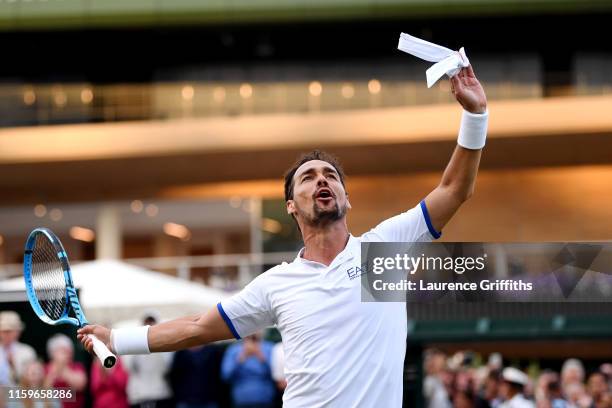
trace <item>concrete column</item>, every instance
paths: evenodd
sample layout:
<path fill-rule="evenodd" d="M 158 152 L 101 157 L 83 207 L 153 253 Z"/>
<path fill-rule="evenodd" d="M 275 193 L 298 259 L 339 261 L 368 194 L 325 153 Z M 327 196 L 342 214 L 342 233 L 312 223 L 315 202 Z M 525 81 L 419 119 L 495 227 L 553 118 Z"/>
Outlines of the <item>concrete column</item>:
<path fill-rule="evenodd" d="M 96 259 L 121 259 L 122 239 L 121 222 L 119 208 L 114 204 L 104 204 L 99 207 L 96 224 Z"/>
<path fill-rule="evenodd" d="M 252 254 L 262 254 L 263 252 L 262 218 L 262 199 L 259 197 L 252 197 L 250 200 L 250 250 Z M 252 272 L 253 276 L 259 275 L 263 270 L 261 265 L 252 266 Z"/>
<path fill-rule="evenodd" d="M 3 235 L 0 235 L 0 265 L 5 263 L 4 254 L 5 243 L 5 239 Z"/>

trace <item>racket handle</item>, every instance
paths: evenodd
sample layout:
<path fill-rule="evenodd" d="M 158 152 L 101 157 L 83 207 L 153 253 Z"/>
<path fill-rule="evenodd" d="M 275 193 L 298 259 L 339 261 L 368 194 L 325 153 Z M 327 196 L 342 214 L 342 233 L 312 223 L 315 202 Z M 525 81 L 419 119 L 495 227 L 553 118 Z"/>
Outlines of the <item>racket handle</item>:
<path fill-rule="evenodd" d="M 114 366 L 116 362 L 116 356 L 109 350 L 107 346 L 94 335 L 90 333 L 89 337 L 92 341 L 93 345 L 93 350 L 95 354 L 102 363 L 104 367 L 109 368 Z"/>

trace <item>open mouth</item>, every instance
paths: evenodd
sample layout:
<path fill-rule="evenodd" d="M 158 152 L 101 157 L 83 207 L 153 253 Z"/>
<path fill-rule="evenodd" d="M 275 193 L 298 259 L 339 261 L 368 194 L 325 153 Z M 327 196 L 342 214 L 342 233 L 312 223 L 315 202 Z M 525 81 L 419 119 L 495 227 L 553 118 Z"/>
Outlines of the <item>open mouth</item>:
<path fill-rule="evenodd" d="M 333 199 L 334 197 L 330 189 L 328 188 L 322 188 L 317 191 L 315 195 L 315 199 L 325 201 Z"/>

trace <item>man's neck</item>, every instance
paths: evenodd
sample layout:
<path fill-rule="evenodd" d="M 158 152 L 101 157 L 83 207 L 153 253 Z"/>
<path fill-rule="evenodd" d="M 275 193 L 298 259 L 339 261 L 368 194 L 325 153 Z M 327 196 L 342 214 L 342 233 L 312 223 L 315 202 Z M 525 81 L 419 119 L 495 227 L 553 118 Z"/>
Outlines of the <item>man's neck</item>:
<path fill-rule="evenodd" d="M 303 258 L 312 261 L 321 263 L 325 265 L 329 265 L 335 259 L 338 254 L 342 252 L 348 243 L 349 233 L 345 220 L 341 220 L 322 228 L 318 228 L 305 226 L 302 231 L 305 248 L 303 254 Z"/>

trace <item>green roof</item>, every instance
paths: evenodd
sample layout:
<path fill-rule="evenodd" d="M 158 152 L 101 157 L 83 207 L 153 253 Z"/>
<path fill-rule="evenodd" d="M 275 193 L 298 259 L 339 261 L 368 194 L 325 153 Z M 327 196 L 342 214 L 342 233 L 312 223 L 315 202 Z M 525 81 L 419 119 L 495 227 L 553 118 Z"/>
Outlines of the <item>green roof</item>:
<path fill-rule="evenodd" d="M 415 18 L 433 16 L 515 14 L 592 12 L 612 9 L 612 0 L 397 0 L 234 0 L 230 2 L 221 0 L 10 0 L 0 2 L 0 30 L 10 31 L 40 29 L 47 29 L 152 26 L 162 26 L 186 24 L 223 24 L 310 21 L 363 19 Z"/>
<path fill-rule="evenodd" d="M 612 317 L 570 317 L 560 315 L 550 318 L 532 318 L 505 320 L 497 320 L 485 318 L 473 320 L 433 321 L 409 321 L 408 336 L 413 341 L 470 341 L 548 339 L 583 339 L 612 338 Z"/>

